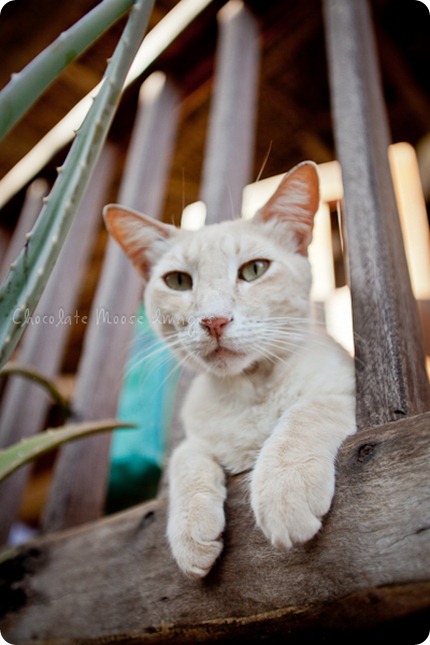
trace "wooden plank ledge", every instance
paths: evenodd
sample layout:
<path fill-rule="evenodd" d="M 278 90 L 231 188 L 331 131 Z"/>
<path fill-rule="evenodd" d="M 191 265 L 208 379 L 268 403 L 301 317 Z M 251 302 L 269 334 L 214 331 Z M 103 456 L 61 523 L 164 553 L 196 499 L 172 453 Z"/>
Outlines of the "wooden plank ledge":
<path fill-rule="evenodd" d="M 397 629 L 398 621 L 411 620 L 412 627 L 421 628 L 424 612 L 430 610 L 430 482 L 427 474 L 430 455 L 430 412 L 362 431 L 346 441 L 339 455 L 336 497 L 320 533 L 311 541 L 286 552 L 272 548 L 255 525 L 248 503 L 246 474 L 230 480 L 224 552 L 213 570 L 204 581 L 189 580 L 180 573 L 171 557 L 165 540 L 166 500 L 161 498 L 99 522 L 34 540 L 19 548 L 13 558 L 2 563 L 0 570 L 3 615 L 0 624 L 0 631 L 6 640 L 17 644 L 38 641 L 57 645 L 65 643 L 175 643 L 220 642 L 242 638 L 253 643 L 265 636 L 271 639 L 288 636 L 291 642 L 306 642 L 311 633 L 314 643 L 328 634 L 332 640 L 351 631 Z"/>

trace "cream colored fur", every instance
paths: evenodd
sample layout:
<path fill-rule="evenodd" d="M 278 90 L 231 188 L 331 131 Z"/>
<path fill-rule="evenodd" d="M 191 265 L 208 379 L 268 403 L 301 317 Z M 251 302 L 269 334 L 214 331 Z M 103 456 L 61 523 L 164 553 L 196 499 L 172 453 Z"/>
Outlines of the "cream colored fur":
<path fill-rule="evenodd" d="M 229 221 L 191 232 L 153 224 L 141 216 L 116 206 L 106 207 L 105 216 L 109 230 L 123 246 L 146 279 L 145 306 L 156 331 L 167 340 L 183 361 L 198 371 L 183 406 L 182 417 L 186 438 L 172 454 L 169 467 L 169 498 L 168 540 L 178 565 L 188 576 L 201 577 L 207 574 L 222 551 L 226 473 L 250 472 L 250 500 L 257 524 L 275 547 L 287 548 L 310 539 L 320 530 L 322 518 L 330 508 L 334 487 L 336 454 L 344 438 L 355 431 L 355 402 L 354 373 L 350 357 L 311 320 L 309 300 L 311 277 L 306 251 L 311 235 L 312 221 L 318 202 L 317 170 L 309 161 L 292 170 L 266 205 L 251 221 Z M 266 259 L 271 263 L 263 275 L 249 282 L 239 277 L 239 270 L 247 261 Z M 175 270 L 187 273 L 192 280 L 192 288 L 180 292 L 166 285 L 164 277 Z M 226 321 L 219 336 L 201 322 L 213 319 Z M 142 253 L 136 250 L 140 238 Z"/>

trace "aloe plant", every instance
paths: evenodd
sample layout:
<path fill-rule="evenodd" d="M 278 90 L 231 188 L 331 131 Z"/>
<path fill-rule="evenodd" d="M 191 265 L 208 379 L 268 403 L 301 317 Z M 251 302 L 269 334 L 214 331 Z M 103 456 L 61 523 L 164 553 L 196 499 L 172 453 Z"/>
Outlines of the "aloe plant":
<path fill-rule="evenodd" d="M 119 100 L 126 76 L 145 32 L 154 0 L 137 0 L 131 10 L 127 24 L 113 56 L 110 60 L 102 86 L 83 124 L 77 133 L 64 165 L 61 169 L 52 190 L 32 231 L 28 234 L 25 246 L 18 258 L 12 265 L 9 273 L 0 290 L 0 367 L 4 365 L 12 353 L 24 330 L 24 316 L 26 311 L 33 313 L 61 249 L 80 203 L 105 139 Z"/>
<path fill-rule="evenodd" d="M 0 451 L 0 481 L 4 479 L 25 464 L 45 453 L 50 451 L 67 442 L 76 439 L 95 433 L 116 429 L 130 429 L 135 427 L 131 424 L 126 424 L 120 421 L 107 419 L 100 421 L 65 425 L 58 429 L 47 429 L 46 431 L 24 439 Z"/>
<path fill-rule="evenodd" d="M 21 72 L 12 75 L 11 80 L 0 94 L 0 140 L 15 125 L 24 114 L 63 70 L 92 44 L 117 20 L 133 5 L 133 0 L 104 0 L 69 29 L 61 34 L 55 41 L 25 67 Z"/>
<path fill-rule="evenodd" d="M 69 402 L 65 399 L 52 380 L 48 379 L 44 375 L 30 367 L 24 366 L 11 362 L 9 362 L 5 367 L 0 370 L 0 378 L 3 376 L 15 375 L 27 378 L 44 388 L 47 393 L 51 398 L 59 407 L 65 415 L 69 416 L 71 412 Z"/>

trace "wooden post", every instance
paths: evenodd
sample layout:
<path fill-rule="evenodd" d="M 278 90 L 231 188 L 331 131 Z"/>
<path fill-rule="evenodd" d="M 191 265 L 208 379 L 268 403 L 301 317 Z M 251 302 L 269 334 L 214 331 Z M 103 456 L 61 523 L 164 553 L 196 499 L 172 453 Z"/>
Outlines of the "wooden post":
<path fill-rule="evenodd" d="M 135 315 L 142 288 L 141 279 L 117 243 L 110 238 L 100 281 L 91 311 L 84 349 L 78 372 L 77 388 L 72 407 L 80 419 L 97 419 L 116 416 L 117 404 L 132 331 L 131 317 Z M 177 95 L 161 73 L 155 73 L 142 85 L 139 112 L 133 134 L 131 147 L 118 201 L 125 205 L 155 216 L 159 215 L 176 124 Z M 54 481 L 44 518 L 44 529 L 53 530 L 76 525 L 98 518 L 103 510 L 107 482 L 110 435 L 101 435 L 65 446 L 61 452 L 55 472 Z"/>
<path fill-rule="evenodd" d="M 114 148 L 106 148 L 101 157 L 80 208 L 78 215 L 41 299 L 24 334 L 16 359 L 19 365 L 33 368 L 49 379 L 55 379 L 60 369 L 64 347 L 73 324 L 76 306 L 86 262 L 90 252 L 99 220 L 97 215 L 106 197 L 106 191 L 111 178 L 115 157 Z M 25 437 L 34 435 L 42 429 L 51 403 L 45 391 L 26 377 L 11 376 L 5 389 L 0 418 L 0 445 L 4 447 Z M 11 525 L 17 516 L 30 467 L 25 467 L 15 473 L 0 485 L 1 509 L 0 532 L 0 543 L 7 539 Z M 72 323 L 66 323 L 69 315 Z"/>
<path fill-rule="evenodd" d="M 257 96 L 258 62 L 258 35 L 255 20 L 240 0 L 231 0 L 218 14 L 219 32 L 213 100 L 206 146 L 201 193 L 201 200 L 206 203 L 207 211 L 206 223 L 212 223 L 237 216 L 241 212 L 242 190 L 251 179 Z"/>
<path fill-rule="evenodd" d="M 214 89 L 209 120 L 200 197 L 207 207 L 206 224 L 212 224 L 238 215 L 241 211 L 243 189 L 250 180 L 252 166 L 256 108 L 259 53 L 258 35 L 256 22 L 248 10 L 240 0 L 231 0 L 218 13 L 219 35 L 217 50 Z M 180 408 L 192 375 L 191 371 L 183 370 L 178 384 L 173 419 L 171 449 L 182 439 L 183 431 L 179 419 Z M 163 477 L 162 492 L 166 485 L 166 477 Z"/>
<path fill-rule="evenodd" d="M 417 308 L 411 290 L 388 159 L 389 136 L 381 89 L 375 45 L 367 0 L 324 0 L 329 65 L 337 154 L 342 167 L 344 190 L 344 226 L 352 300 L 356 358 L 357 392 L 357 419 L 360 429 L 429 410 L 430 402 Z"/>

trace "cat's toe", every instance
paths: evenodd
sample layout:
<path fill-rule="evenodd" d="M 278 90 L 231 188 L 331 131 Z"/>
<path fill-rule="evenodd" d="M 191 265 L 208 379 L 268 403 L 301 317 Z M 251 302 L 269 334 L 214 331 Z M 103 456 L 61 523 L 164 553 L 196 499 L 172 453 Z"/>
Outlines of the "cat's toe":
<path fill-rule="evenodd" d="M 320 529 L 322 524 L 321 519 L 315 516 L 309 508 L 302 508 L 299 512 L 290 514 L 288 524 L 289 538 L 293 544 L 297 544 L 304 543 L 310 540 L 317 534 Z"/>
<path fill-rule="evenodd" d="M 300 468 L 290 468 L 287 472 L 279 470 L 272 477 L 264 468 L 256 469 L 251 486 L 251 502 L 257 524 L 273 545 L 277 547 L 288 549 L 294 544 L 307 542 L 315 536 L 321 527 L 321 519 L 329 509 L 333 493 L 333 482 L 328 473 L 324 473 L 324 478 L 316 478 L 314 473 L 309 472 L 309 465 L 307 470 L 303 469 L 307 475 L 303 475 Z"/>
<path fill-rule="evenodd" d="M 256 520 L 258 525 L 268 539 L 275 547 L 283 549 L 289 549 L 295 544 L 307 542 L 314 537 L 321 527 L 321 520 L 314 515 L 307 507 L 295 508 L 291 506 L 284 505 L 284 508 L 277 507 L 273 513 L 273 508 L 268 507 L 256 513 Z"/>
<path fill-rule="evenodd" d="M 221 553 L 223 546 L 222 537 L 225 525 L 225 518 L 222 506 L 215 500 L 206 496 L 195 495 L 189 502 L 187 508 L 180 508 L 170 514 L 168 524 L 168 537 L 173 555 L 180 569 L 189 577 L 200 578 L 206 576 Z"/>
<path fill-rule="evenodd" d="M 188 537 L 181 544 L 177 543 L 173 549 L 173 554 L 178 565 L 185 575 L 191 578 L 204 578 L 209 572 L 218 558 L 223 548 L 223 543 L 221 539 L 204 542 L 199 542 Z"/>
<path fill-rule="evenodd" d="M 214 541 L 205 545 L 200 546 L 198 557 L 194 558 L 199 561 L 193 564 L 189 570 L 185 572 L 189 577 L 196 578 L 203 578 L 208 574 L 221 553 L 223 546 L 222 540 L 218 541 Z"/>

